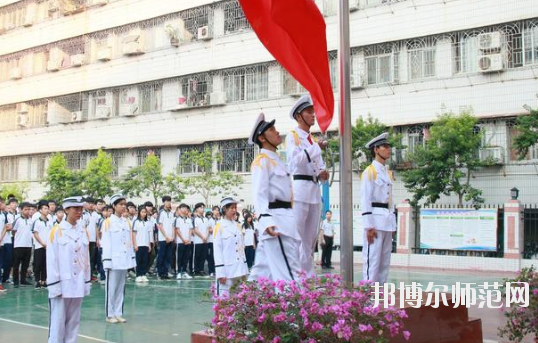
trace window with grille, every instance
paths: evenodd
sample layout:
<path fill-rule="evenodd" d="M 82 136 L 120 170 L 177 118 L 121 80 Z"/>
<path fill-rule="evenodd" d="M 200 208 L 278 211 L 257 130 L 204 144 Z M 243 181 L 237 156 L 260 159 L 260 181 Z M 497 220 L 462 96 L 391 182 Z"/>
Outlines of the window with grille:
<path fill-rule="evenodd" d="M 19 157 L 5 157 L 0 159 L 0 181 L 18 181 L 18 177 Z"/>
<path fill-rule="evenodd" d="M 188 107 L 193 107 L 206 106 L 210 104 L 209 99 L 211 91 L 212 83 L 212 79 L 210 75 L 206 73 L 187 77 L 180 78 L 179 85 L 180 83 L 181 96 L 179 100 L 179 105 L 186 103 Z"/>
<path fill-rule="evenodd" d="M 250 167 L 255 157 L 255 145 L 249 145 L 247 139 L 240 139 L 238 140 L 234 140 L 222 141 L 218 143 L 218 152 L 220 156 L 220 159 L 218 163 L 218 171 L 225 171 L 245 173 L 250 171 Z"/>
<path fill-rule="evenodd" d="M 421 125 L 413 125 L 408 128 L 408 152 L 411 153 L 415 152 L 418 147 L 424 146 L 424 127 Z"/>
<path fill-rule="evenodd" d="M 538 23 L 534 23 L 524 30 L 524 65 L 538 64 Z"/>
<path fill-rule="evenodd" d="M 180 14 L 181 18 L 184 22 L 185 28 L 195 39 L 199 39 L 201 37 L 198 37 L 199 29 L 206 27 L 209 31 L 209 35 L 212 36 L 213 30 L 212 20 L 213 16 L 213 8 L 210 6 L 201 6 L 203 7 L 192 8 L 181 12 Z"/>
<path fill-rule="evenodd" d="M 377 84 L 388 83 L 393 81 L 393 58 L 392 54 L 387 54 L 385 55 L 366 57 L 365 62 L 366 60 L 367 79 L 369 85 Z"/>
<path fill-rule="evenodd" d="M 137 160 L 137 166 L 140 166 L 144 164 L 146 160 L 149 155 L 154 155 L 160 159 L 161 159 L 161 149 L 159 148 L 142 148 L 136 150 Z"/>
<path fill-rule="evenodd" d="M 331 51 L 328 56 L 329 62 L 330 76 L 332 88 L 334 91 L 338 86 L 338 68 L 337 51 Z"/>
<path fill-rule="evenodd" d="M 434 45 L 430 45 L 423 42 L 410 42 L 408 45 L 408 56 L 409 76 L 411 80 L 426 78 L 436 76 L 435 59 L 436 53 Z"/>
<path fill-rule="evenodd" d="M 97 156 L 97 151 L 71 151 L 69 152 L 65 152 L 63 153 L 66 160 L 67 168 L 73 170 L 81 170 L 85 169 L 89 161 Z"/>
<path fill-rule="evenodd" d="M 227 102 L 247 101 L 267 99 L 268 97 L 268 65 L 261 65 L 259 66 L 253 66 L 224 71 L 224 89 L 226 89 L 226 96 Z"/>
<path fill-rule="evenodd" d="M 224 16 L 224 30 L 225 34 L 229 34 L 242 31 L 251 28 L 238 1 L 234 0 L 223 4 Z"/>
<path fill-rule="evenodd" d="M 88 117 L 88 111 L 89 97 L 88 93 L 78 93 L 59 97 L 55 98 L 56 104 L 68 112 L 82 112 L 82 119 L 87 121 Z"/>
<path fill-rule="evenodd" d="M 307 90 L 288 72 L 283 68 L 282 69 L 282 78 L 283 94 L 288 95 L 292 95 L 303 94 L 307 93 Z"/>
<path fill-rule="evenodd" d="M 13 130 L 17 129 L 17 114 L 16 105 L 7 105 L 5 106 L 1 106 L 0 109 L 0 131 L 6 131 Z"/>
<path fill-rule="evenodd" d="M 126 153 L 125 150 L 116 150 L 112 151 L 106 151 L 111 154 L 112 158 L 113 168 L 112 176 L 114 177 L 118 177 L 119 175 L 119 168 L 123 167 Z"/>
<path fill-rule="evenodd" d="M 179 146 L 177 150 L 178 156 L 178 170 L 180 174 L 203 173 L 203 166 L 200 166 L 190 160 L 188 154 L 192 151 L 196 151 L 201 152 L 205 150 L 212 151 L 212 143 L 204 143 L 206 144 L 188 145 Z"/>
<path fill-rule="evenodd" d="M 140 113 L 148 113 L 157 112 L 161 110 L 162 106 L 162 83 L 156 83 L 158 84 L 139 86 L 140 103 L 139 101 Z"/>

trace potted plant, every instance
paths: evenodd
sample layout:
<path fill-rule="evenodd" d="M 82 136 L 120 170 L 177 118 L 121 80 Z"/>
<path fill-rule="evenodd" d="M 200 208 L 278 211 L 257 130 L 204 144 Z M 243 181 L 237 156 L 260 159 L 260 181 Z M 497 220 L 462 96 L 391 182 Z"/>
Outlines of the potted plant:
<path fill-rule="evenodd" d="M 240 284 L 233 292 L 231 296 L 215 297 L 216 302 L 213 308 L 215 314 L 211 324 L 211 332 L 214 338 L 212 342 L 226 342 L 237 343 L 241 342 L 270 343 L 284 342 L 297 343 L 314 343 L 318 342 L 329 343 L 352 342 L 356 343 L 371 342 L 388 342 L 390 337 L 402 335 L 409 340 L 410 333 L 403 330 L 403 319 L 408 317 L 404 310 L 374 306 L 372 288 L 368 283 L 347 288 L 338 275 L 327 275 L 321 278 L 316 277 L 310 278 L 301 277 L 299 281 L 286 282 L 282 281 L 275 282 L 263 279 L 253 282 Z"/>
<path fill-rule="evenodd" d="M 169 24 L 165 26 L 165 31 L 168 36 L 170 40 L 170 44 L 175 47 L 178 47 L 180 43 L 179 31 L 178 27 L 177 27 L 172 24 Z"/>
<path fill-rule="evenodd" d="M 505 309 L 504 315 L 506 319 L 506 325 L 499 329 L 499 336 L 507 338 L 513 342 L 522 342 L 525 336 L 530 335 L 534 335 L 534 341 L 538 343 L 538 273 L 533 265 L 532 267 L 522 269 L 519 274 L 513 279 L 506 279 L 506 283 L 527 282 L 529 285 L 529 307 L 512 306 Z M 505 285 L 504 291 L 507 290 Z"/>

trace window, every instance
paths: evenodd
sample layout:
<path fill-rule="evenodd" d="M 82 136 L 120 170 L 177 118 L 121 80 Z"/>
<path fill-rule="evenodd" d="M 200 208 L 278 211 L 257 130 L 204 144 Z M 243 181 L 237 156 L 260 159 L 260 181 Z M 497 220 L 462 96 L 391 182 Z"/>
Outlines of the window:
<path fill-rule="evenodd" d="M 47 155 L 41 154 L 43 155 L 34 155 L 28 156 L 27 179 L 29 181 L 38 181 L 44 178 L 46 169 L 46 163 Z"/>
<path fill-rule="evenodd" d="M 430 77 L 434 77 L 436 73 L 435 68 L 435 46 L 432 44 L 427 44 L 423 41 L 413 41 L 408 44 L 408 52 L 409 74 L 410 79 L 412 80 Z"/>
<path fill-rule="evenodd" d="M 225 34 L 240 32 L 246 29 L 251 28 L 238 1 L 231 1 L 223 4 L 224 14 L 224 30 Z"/>
<path fill-rule="evenodd" d="M 339 79 L 338 72 L 338 58 L 337 51 L 331 51 L 333 52 L 329 52 L 329 56 L 328 57 L 329 61 L 329 65 L 330 77 L 332 88 L 333 90 L 337 89 L 338 85 L 338 77 Z"/>
<path fill-rule="evenodd" d="M 161 149 L 159 148 L 140 148 L 142 149 L 137 149 L 136 153 L 137 157 L 137 166 L 140 166 L 144 164 L 146 160 L 149 155 L 154 155 L 161 159 Z"/>
<path fill-rule="evenodd" d="M 250 171 L 250 168 L 255 156 L 255 149 L 254 145 L 249 145 L 247 139 L 241 139 L 237 140 L 219 141 L 219 151 L 220 159 L 218 163 L 218 171 L 227 171 L 243 173 Z"/>
<path fill-rule="evenodd" d="M 177 151 L 178 153 L 178 170 L 180 174 L 200 173 L 203 172 L 203 167 L 189 161 L 188 157 L 188 153 L 192 151 L 196 151 L 201 152 L 207 149 L 212 152 L 212 143 L 206 143 L 204 144 L 179 146 Z"/>
<path fill-rule="evenodd" d="M 119 176 L 119 168 L 124 166 L 125 152 L 124 150 L 116 150 L 112 151 L 106 151 L 112 155 L 113 171 L 111 176 L 115 177 Z"/>
<path fill-rule="evenodd" d="M 140 113 L 144 114 L 147 113 L 157 112 L 161 110 L 162 106 L 162 83 L 156 83 L 158 84 L 146 85 L 139 87 L 140 103 L 139 102 Z"/>
<path fill-rule="evenodd" d="M 413 125 L 408 128 L 408 153 L 412 153 L 416 151 L 417 147 L 424 146 L 424 127 L 421 125 Z"/>
<path fill-rule="evenodd" d="M 0 181 L 14 181 L 18 180 L 18 175 L 19 157 L 5 157 L 0 159 Z"/>
<path fill-rule="evenodd" d="M 538 64 L 538 23 L 536 26 L 532 26 L 524 30 L 524 65 Z"/>
<path fill-rule="evenodd" d="M 268 65 L 263 65 L 259 66 L 240 68 L 224 72 L 224 89 L 226 89 L 226 96 L 227 102 L 246 101 L 268 99 Z"/>
<path fill-rule="evenodd" d="M 292 75 L 283 68 L 282 69 L 282 76 L 283 94 L 288 95 L 304 94 L 308 91 L 297 81 L 295 79 Z"/>
<path fill-rule="evenodd" d="M 368 85 L 385 83 L 392 82 L 392 55 L 381 55 L 383 56 L 366 57 L 367 73 Z"/>
<path fill-rule="evenodd" d="M 82 120 L 88 120 L 88 110 L 89 98 L 88 93 L 79 93 L 75 94 L 58 97 L 55 100 L 56 104 L 64 110 L 59 112 L 71 112 L 69 113 L 78 112 L 82 112 Z"/>
<path fill-rule="evenodd" d="M 104 114 L 110 111 L 107 108 L 107 104 L 106 91 L 102 90 L 100 91 L 92 92 L 90 95 L 92 113 L 94 117 L 100 117 L 107 116 Z"/>
<path fill-rule="evenodd" d="M 181 12 L 180 15 L 184 23 L 186 29 L 194 39 L 198 39 L 198 29 L 207 26 L 211 36 L 212 32 L 213 26 L 209 19 L 213 17 L 213 9 L 209 6 L 201 6 L 203 7 L 192 8 Z"/>
<path fill-rule="evenodd" d="M 323 14 L 326 16 L 332 16 L 337 14 L 338 10 L 338 5 L 339 1 L 333 0 L 324 0 L 323 5 Z"/>
<path fill-rule="evenodd" d="M 73 170 L 82 170 L 86 168 L 88 162 L 93 158 L 97 157 L 97 151 L 72 151 L 68 152 L 63 153 L 67 163 L 67 168 Z"/>
<path fill-rule="evenodd" d="M 180 82 L 180 98 L 178 99 L 179 105 L 185 104 L 186 103 L 188 107 L 192 107 L 205 106 L 209 105 L 209 98 L 211 91 L 211 85 L 212 77 L 208 74 L 200 74 L 187 77 L 181 78 L 179 84 Z"/>

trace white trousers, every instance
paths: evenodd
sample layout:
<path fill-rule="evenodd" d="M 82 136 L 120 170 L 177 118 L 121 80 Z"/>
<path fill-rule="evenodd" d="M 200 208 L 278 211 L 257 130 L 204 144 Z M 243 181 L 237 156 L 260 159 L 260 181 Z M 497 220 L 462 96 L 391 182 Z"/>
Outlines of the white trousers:
<path fill-rule="evenodd" d="M 228 295 L 230 294 L 230 290 L 234 285 L 236 282 L 240 282 L 244 278 L 238 277 L 240 278 L 227 278 L 225 284 L 221 284 L 217 279 L 215 284 L 218 297 L 219 296 Z"/>
<path fill-rule="evenodd" d="M 265 239 L 260 241 L 256 249 L 255 263 L 249 277 L 249 281 L 254 281 L 262 277 L 275 281 L 280 280 L 297 280 L 298 274 L 300 270 L 300 263 L 299 250 L 300 242 L 295 239 L 282 235 Z"/>
<path fill-rule="evenodd" d="M 50 314 L 49 325 L 49 332 L 48 343 L 75 343 L 77 340 L 80 322 L 81 309 L 83 298 L 68 298 L 56 297 L 49 299 Z"/>
<path fill-rule="evenodd" d="M 123 307 L 127 270 L 107 270 L 106 282 L 105 287 L 105 312 L 107 318 L 122 316 L 123 312 Z"/>
<path fill-rule="evenodd" d="M 318 235 L 321 212 L 321 204 L 311 204 L 300 202 L 294 202 L 293 209 L 298 232 L 301 238 L 300 253 L 300 260 L 301 270 L 307 273 L 308 276 L 315 276 L 313 260 L 313 253 L 315 249 L 316 240 Z"/>
<path fill-rule="evenodd" d="M 366 230 L 364 230 L 363 237 L 363 241 L 364 243 L 362 252 L 363 260 L 363 280 L 367 280 L 373 282 L 379 282 L 381 285 L 387 282 L 390 265 L 392 246 L 392 240 L 393 232 L 376 230 L 377 234 L 377 238 L 375 238 L 373 244 L 368 244 Z"/>

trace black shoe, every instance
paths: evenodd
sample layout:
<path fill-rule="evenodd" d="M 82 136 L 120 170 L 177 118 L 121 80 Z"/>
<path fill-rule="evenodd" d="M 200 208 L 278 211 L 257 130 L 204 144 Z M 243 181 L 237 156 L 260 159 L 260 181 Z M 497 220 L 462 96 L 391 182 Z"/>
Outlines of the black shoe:
<path fill-rule="evenodd" d="M 14 287 L 13 285 L 14 288 L 19 288 L 19 284 L 18 283 L 14 283 Z"/>
<path fill-rule="evenodd" d="M 330 269 L 336 269 L 332 266 L 328 266 L 325 268 Z"/>
<path fill-rule="evenodd" d="M 40 283 L 36 283 L 35 288 L 37 290 L 41 289 L 42 287 Z"/>

